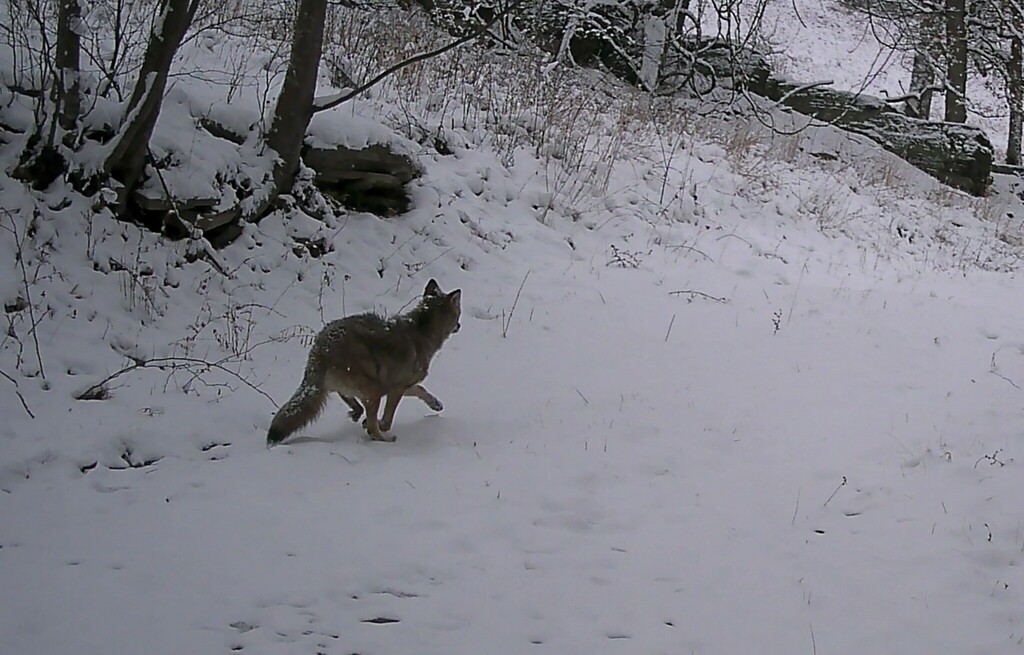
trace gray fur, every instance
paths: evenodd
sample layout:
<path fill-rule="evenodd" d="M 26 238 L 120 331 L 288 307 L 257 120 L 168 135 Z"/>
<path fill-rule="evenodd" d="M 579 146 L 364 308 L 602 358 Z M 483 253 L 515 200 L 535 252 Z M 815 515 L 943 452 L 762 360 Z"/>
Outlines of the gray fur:
<path fill-rule="evenodd" d="M 350 407 L 350 417 L 357 421 L 365 408 L 366 416 L 364 424 L 372 440 L 393 441 L 383 433 L 389 431 L 397 404 L 404 395 L 416 396 L 433 409 L 441 409 L 441 402 L 419 384 L 427 375 L 431 361 L 450 334 L 458 330 L 461 307 L 461 291 L 457 290 L 445 295 L 432 279 L 426 287 L 422 300 L 408 313 L 389 319 L 370 313 L 349 316 L 329 323 L 316 337 L 310 351 L 303 380 L 296 392 L 274 417 L 267 435 L 268 445 L 279 443 L 317 418 L 325 405 L 329 392 L 336 392 Z M 378 409 L 383 398 L 387 400 L 383 416 L 378 420 Z"/>

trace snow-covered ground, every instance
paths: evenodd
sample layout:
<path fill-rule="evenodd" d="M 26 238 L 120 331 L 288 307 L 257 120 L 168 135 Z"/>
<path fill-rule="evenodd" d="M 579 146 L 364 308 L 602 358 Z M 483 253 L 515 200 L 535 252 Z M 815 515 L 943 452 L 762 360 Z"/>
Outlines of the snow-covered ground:
<path fill-rule="evenodd" d="M 411 214 L 387 220 L 358 213 L 317 222 L 296 212 L 270 216 L 219 255 L 229 276 L 140 230 L 76 202 L 64 207 L 61 188 L 37 195 L 0 176 L 0 286 L 11 328 L 0 349 L 0 645 L 6 653 L 632 653 L 1012 653 L 1024 651 L 1024 482 L 1019 469 L 1024 443 L 1024 281 L 1018 273 L 1021 207 L 1003 179 L 990 199 L 968 199 L 856 139 L 813 127 L 792 138 L 768 133 L 755 122 L 691 117 L 683 107 L 663 106 L 650 123 L 635 95 L 579 74 L 596 108 L 573 123 L 551 114 L 547 136 L 536 134 L 539 103 L 513 113 L 507 100 L 464 87 L 446 104 L 434 94 L 398 98 L 398 85 L 316 121 L 318 139 L 389 141 L 424 166 Z M 446 404 L 437 416 L 413 399 L 398 408 L 394 444 L 367 442 L 340 402 L 284 446 L 264 447 L 269 418 L 299 383 L 310 337 L 326 320 L 357 311 L 402 312 L 431 278 L 464 292 L 462 329 L 442 350 L 425 385 Z M 179 85 L 161 121 L 164 144 L 211 91 Z M 295 239 L 322 236 L 334 247 L 323 258 L 296 255 Z M 413 140 L 416 134 L 442 134 L 455 153 L 446 157 Z M 137 361 L 149 364 L 110 379 L 97 401 L 74 398 Z M 199 169 L 229 152 L 194 145 Z M 535 150 L 507 140 L 518 131 L 543 142 Z M 486 65 L 460 67 L 480 84 Z"/>

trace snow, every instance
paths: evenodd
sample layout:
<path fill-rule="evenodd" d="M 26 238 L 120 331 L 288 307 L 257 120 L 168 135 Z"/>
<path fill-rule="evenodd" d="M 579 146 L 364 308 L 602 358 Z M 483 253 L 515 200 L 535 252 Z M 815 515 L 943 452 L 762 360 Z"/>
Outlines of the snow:
<path fill-rule="evenodd" d="M 0 175 L 0 288 L 5 306 L 21 295 L 34 309 L 5 313 L 12 329 L 0 344 L 0 586 L 0 631 L 4 653 L 602 653 L 1015 653 L 1024 649 L 1024 514 L 1021 509 L 1024 363 L 1020 205 L 1006 178 L 983 200 L 952 191 L 860 138 L 819 127 L 784 137 L 743 118 L 699 118 L 685 106 L 649 107 L 625 90 L 580 72 L 575 88 L 598 88 L 593 103 L 572 121 L 541 108 L 508 113 L 498 85 L 442 105 L 399 85 L 317 117 L 316 136 L 331 143 L 391 142 L 418 159 L 425 176 L 412 184 L 413 211 L 387 220 L 357 213 L 319 220 L 284 210 L 253 226 L 220 255 L 230 276 L 189 258 L 187 242 L 168 243 L 76 200 L 64 207 L 62 187 L 38 194 Z M 462 329 L 443 346 L 424 385 L 446 405 L 438 414 L 411 398 L 397 410 L 394 444 L 369 442 L 335 398 L 321 419 L 281 446 L 264 447 L 272 413 L 299 385 L 311 336 L 330 319 L 365 310 L 394 314 L 408 308 L 430 278 L 463 291 Z M 216 138 L 174 139 L 194 118 L 194 107 L 220 102 L 203 82 L 179 80 L 157 129 L 160 144 L 188 144 L 197 171 L 256 168 L 244 150 Z M 295 254 L 295 237 L 325 237 L 334 250 L 319 259 Z M 83 391 L 129 367 L 134 359 L 152 364 L 109 379 L 106 400 L 75 400 Z M 443 157 L 417 140 L 417 133 L 442 133 L 455 154 Z M 472 52 L 461 52 L 465 74 L 495 80 Z M 15 144 L 0 147 L 5 164 L 18 152 Z M 511 87 L 518 72 L 499 61 Z"/>
<path fill-rule="evenodd" d="M 765 3 L 761 34 L 770 53 L 775 72 L 798 83 L 824 78 L 831 80 L 835 89 L 884 98 L 901 97 L 909 93 L 913 58 L 911 52 L 893 50 L 893 46 L 904 42 L 897 28 L 882 19 L 872 20 L 839 0 L 792 0 L 788 2 Z M 1008 109 L 1001 90 L 1001 83 L 994 76 L 988 78 L 971 73 L 967 83 L 968 124 L 981 128 L 988 134 L 1000 160 L 1004 159 L 1008 130 Z M 934 94 L 931 117 L 940 121 L 944 113 L 943 95 Z"/>

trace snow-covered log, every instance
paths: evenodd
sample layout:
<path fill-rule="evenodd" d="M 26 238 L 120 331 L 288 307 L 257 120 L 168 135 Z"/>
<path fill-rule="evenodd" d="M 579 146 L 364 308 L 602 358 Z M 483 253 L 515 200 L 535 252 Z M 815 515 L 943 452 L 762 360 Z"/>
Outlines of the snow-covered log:
<path fill-rule="evenodd" d="M 993 149 L 989 138 L 981 129 L 961 124 L 925 121 L 908 117 L 880 98 L 817 86 L 811 86 L 795 92 L 801 84 L 772 77 L 765 87 L 765 95 L 796 111 L 869 138 L 884 148 L 948 185 L 979 196 L 984 194 L 991 180 Z"/>
<path fill-rule="evenodd" d="M 384 146 L 373 145 L 359 150 L 340 147 L 330 149 L 310 148 L 303 153 L 303 163 L 316 172 L 315 184 L 324 192 L 336 198 L 349 208 L 387 216 L 403 213 L 408 210 L 410 201 L 403 185 L 420 175 L 412 161 L 406 157 L 393 153 Z"/>

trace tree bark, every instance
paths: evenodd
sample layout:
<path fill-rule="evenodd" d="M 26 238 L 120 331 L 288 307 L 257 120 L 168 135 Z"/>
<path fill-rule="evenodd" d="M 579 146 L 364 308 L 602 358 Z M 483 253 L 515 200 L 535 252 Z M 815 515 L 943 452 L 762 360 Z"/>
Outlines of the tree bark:
<path fill-rule="evenodd" d="M 639 69 L 639 83 L 647 92 L 652 93 L 657 89 L 666 46 L 669 36 L 667 32 L 668 23 L 665 16 L 652 13 L 645 17 L 643 25 L 643 34 L 644 40 Z"/>
<path fill-rule="evenodd" d="M 929 120 L 931 115 L 932 93 L 931 87 L 934 83 L 934 71 L 930 64 L 928 54 L 919 50 L 915 52 L 911 77 L 910 89 L 911 94 L 919 94 L 917 98 L 906 100 L 905 112 L 908 117 Z"/>
<path fill-rule="evenodd" d="M 909 92 L 919 97 L 906 101 L 905 112 L 908 117 L 930 120 L 931 115 L 933 91 L 939 55 L 938 43 L 942 26 L 940 13 L 933 12 L 924 16 L 919 25 L 919 37 L 915 50 Z"/>
<path fill-rule="evenodd" d="M 322 51 L 323 35 L 326 16 L 327 0 L 300 0 L 294 26 L 294 31 L 289 62 L 282 88 L 278 97 L 266 144 L 279 156 L 273 171 L 274 196 L 290 191 L 298 168 L 301 150 L 307 128 L 313 114 L 313 103 Z"/>
<path fill-rule="evenodd" d="M 156 16 L 139 74 L 126 110 L 126 119 L 115 139 L 113 147 L 104 164 L 104 170 L 123 183 L 128 190 L 135 187 L 143 176 L 150 139 L 157 121 L 170 69 L 173 59 L 198 8 L 200 0 L 162 0 L 160 13 Z"/>
<path fill-rule="evenodd" d="M 966 99 L 967 55 L 966 0 L 946 0 L 946 35 L 948 46 L 945 98 L 945 118 L 946 122 L 966 123 Z"/>
<path fill-rule="evenodd" d="M 1006 152 L 1006 163 L 1012 165 L 1021 165 L 1022 130 L 1022 123 L 1024 123 L 1024 58 L 1024 48 L 1022 48 L 1022 37 L 1024 37 L 1024 19 L 1015 3 L 1008 3 L 1011 17 L 1010 55 L 1007 65 L 1007 99 L 1009 111 L 1009 125 Z"/>
<path fill-rule="evenodd" d="M 58 107 L 58 122 L 65 131 L 73 131 L 77 125 L 81 109 L 80 77 L 81 29 L 81 6 L 78 0 L 59 0 L 55 65 L 57 74 L 56 87 L 56 103 Z"/>

